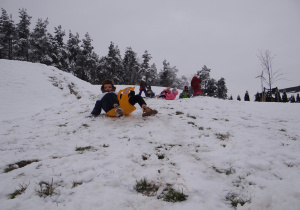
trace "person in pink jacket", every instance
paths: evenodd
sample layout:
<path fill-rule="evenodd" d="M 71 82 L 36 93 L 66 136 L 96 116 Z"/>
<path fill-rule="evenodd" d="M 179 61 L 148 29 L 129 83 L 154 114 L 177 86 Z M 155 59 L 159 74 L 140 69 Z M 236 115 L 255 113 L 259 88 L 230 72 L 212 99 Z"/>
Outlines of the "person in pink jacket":
<path fill-rule="evenodd" d="M 178 94 L 178 92 L 176 88 L 173 88 L 172 91 L 170 87 L 169 87 L 165 89 L 164 89 L 159 96 L 156 97 L 159 98 L 160 98 L 168 100 L 174 100 Z"/>

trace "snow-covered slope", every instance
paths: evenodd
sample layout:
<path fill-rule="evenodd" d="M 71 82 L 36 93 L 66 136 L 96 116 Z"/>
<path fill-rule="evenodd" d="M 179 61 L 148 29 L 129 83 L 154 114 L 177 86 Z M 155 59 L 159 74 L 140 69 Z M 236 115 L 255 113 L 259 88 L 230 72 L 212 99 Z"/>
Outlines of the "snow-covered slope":
<path fill-rule="evenodd" d="M 205 97 L 169 101 L 158 99 L 145 99 L 148 105 L 160 112 L 156 117 L 141 118 L 142 111 L 139 107 L 132 115 L 121 119 L 107 117 L 103 114 L 93 119 L 85 118 L 91 111 L 94 105 L 96 96 L 100 93 L 100 87 L 91 85 L 53 67 L 25 62 L 0 60 L 0 112 L 0 156 L 0 209 L 133 209 L 234 209 L 229 198 L 247 202 L 244 206 L 238 205 L 237 209 L 300 209 L 300 158 L 299 104 L 265 103 L 228 101 Z M 157 198 L 168 185 L 188 196 L 186 201 L 173 203 Z M 142 195 L 135 190 L 136 182 L 145 179 L 159 187 L 156 196 L 150 197 Z M 38 195 L 41 181 L 50 184 L 53 179 L 54 195 L 42 197 Z M 5 173 L 7 166 L 24 160 L 34 160 L 38 161 Z M 13 199 L 7 197 L 17 189 L 21 189 L 21 185 L 28 187 L 22 194 Z M 89 146 L 90 150 L 80 151 L 75 149 Z M 154 92 L 159 93 L 163 88 L 153 87 Z M 118 86 L 119 90 L 125 86 Z"/>

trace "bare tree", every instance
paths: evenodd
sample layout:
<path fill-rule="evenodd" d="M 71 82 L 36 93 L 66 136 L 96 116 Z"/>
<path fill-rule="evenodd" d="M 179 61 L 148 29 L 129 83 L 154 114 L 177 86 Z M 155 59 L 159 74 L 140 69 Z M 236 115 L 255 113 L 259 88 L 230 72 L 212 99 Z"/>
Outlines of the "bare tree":
<path fill-rule="evenodd" d="M 275 56 L 273 56 L 269 50 L 265 50 L 264 52 L 260 51 L 260 55 L 258 55 L 258 57 L 260 60 L 263 71 L 261 75 L 261 79 L 265 79 L 263 81 L 268 85 L 270 90 L 272 90 L 272 85 L 279 80 L 283 79 L 282 76 L 284 74 L 279 72 L 281 71 L 277 71 L 273 72 L 273 60 Z M 263 72 L 265 72 L 266 73 L 268 78 L 267 79 L 263 77 Z"/>

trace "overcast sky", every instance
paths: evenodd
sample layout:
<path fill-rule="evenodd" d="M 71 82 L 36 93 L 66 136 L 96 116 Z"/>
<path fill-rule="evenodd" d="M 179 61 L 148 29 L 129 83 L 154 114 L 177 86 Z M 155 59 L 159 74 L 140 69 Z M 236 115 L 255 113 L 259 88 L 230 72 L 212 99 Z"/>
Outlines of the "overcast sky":
<path fill-rule="evenodd" d="M 190 77 L 205 65 L 211 69 L 211 77 L 217 80 L 224 76 L 228 90 L 228 95 L 232 95 L 236 99 L 238 93 L 242 98 L 247 89 L 252 96 L 261 89 L 261 82 L 259 78 L 255 78 L 262 70 L 258 57 L 259 51 L 270 50 L 275 57 L 273 61 L 273 71 L 281 71 L 286 79 L 275 83 L 273 87 L 284 88 L 300 85 L 300 0 L 81 0 L 0 0 L 0 7 L 4 8 L 8 14 L 12 14 L 15 24 L 19 22 L 19 9 L 23 8 L 27 9 L 27 13 L 31 16 L 31 28 L 35 26 L 38 18 L 49 19 L 48 31 L 52 33 L 59 24 L 66 32 L 68 38 L 69 29 L 74 33 L 78 32 L 82 40 L 87 31 L 93 40 L 94 51 L 100 56 L 106 56 L 111 41 L 120 48 L 122 58 L 127 47 L 131 47 L 137 54 L 141 58 L 146 49 L 153 57 L 151 61 L 157 65 L 158 71 L 162 70 L 162 62 L 166 59 L 172 66 L 176 66 L 179 71 L 178 76 L 184 75 Z"/>

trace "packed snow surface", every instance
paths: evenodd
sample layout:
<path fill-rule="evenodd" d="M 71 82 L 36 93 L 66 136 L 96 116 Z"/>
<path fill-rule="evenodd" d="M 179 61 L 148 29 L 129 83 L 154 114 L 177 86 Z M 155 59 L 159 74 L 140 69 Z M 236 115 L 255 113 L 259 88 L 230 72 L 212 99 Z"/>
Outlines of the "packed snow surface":
<path fill-rule="evenodd" d="M 234 209 L 234 202 L 239 210 L 252 209 L 289 210 L 300 210 L 300 145 L 299 112 L 300 104 L 284 103 L 265 103 L 221 100 L 202 96 L 188 99 L 176 99 L 172 101 L 145 98 L 147 105 L 159 112 L 156 116 L 143 118 L 141 108 L 136 104 L 137 110 L 123 119 L 106 117 L 104 113 L 95 118 L 87 118 L 94 106 L 96 98 L 100 91 L 100 85 L 92 85 L 54 67 L 38 64 L 16 61 L 0 60 L 0 139 L 1 143 L 0 180 L 0 210 L 14 209 L 57 209 L 66 210 L 99 209 L 111 210 L 120 209 L 137 209 L 141 210 L 160 209 L 201 209 L 206 210 L 223 209 Z M 150 197 L 137 192 L 135 188 L 138 182 L 145 179 L 158 187 L 158 191 Z M 186 201 L 179 202 L 166 202 L 162 196 L 168 187 L 188 196 Z M 53 188 L 53 195 L 38 195 L 45 187 L 42 182 L 46 183 Z M 34 159 L 36 162 L 18 168 L 15 163 Z M 23 187 L 27 189 L 11 200 L 8 196 Z M 163 87 L 153 87 L 154 93 L 159 94 Z M 89 149 L 77 152 L 76 149 L 89 147 Z M 118 91 L 127 86 L 116 86 Z M 5 172 L 8 166 L 13 167 L 11 171 Z"/>

